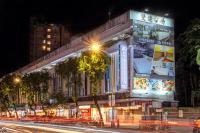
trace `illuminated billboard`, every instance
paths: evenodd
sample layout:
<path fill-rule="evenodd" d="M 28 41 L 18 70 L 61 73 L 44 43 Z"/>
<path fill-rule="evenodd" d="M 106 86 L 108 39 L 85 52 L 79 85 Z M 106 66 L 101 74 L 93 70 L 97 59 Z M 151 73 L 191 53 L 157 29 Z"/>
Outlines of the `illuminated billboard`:
<path fill-rule="evenodd" d="M 134 22 L 133 20 L 133 31 L 134 41 L 137 42 L 144 42 L 152 44 L 159 44 L 172 46 L 174 42 L 174 32 L 172 27 L 168 27 L 154 24 L 145 22 L 143 22 L 135 20 Z"/>
<path fill-rule="evenodd" d="M 133 91 L 134 97 L 148 97 L 157 99 L 168 100 L 173 100 L 174 93 L 175 89 L 175 82 L 172 80 L 166 80 L 156 79 L 141 77 L 134 77 L 134 86 Z"/>
<path fill-rule="evenodd" d="M 133 97 L 144 97 L 160 99 L 165 100 L 173 100 L 174 96 L 175 86 L 175 80 L 174 82 L 175 75 L 175 71 L 174 48 L 174 23 L 172 19 L 164 17 L 136 11 L 130 11 L 130 18 L 132 19 L 133 27 L 132 25 L 133 33 L 133 53 L 132 60 L 134 73 L 134 77 L 132 82 L 133 84 Z"/>
<path fill-rule="evenodd" d="M 140 74 L 150 74 L 151 72 L 152 65 L 154 52 L 154 45 L 152 44 L 145 43 L 141 43 L 137 42 L 139 43 L 135 43 L 134 48 L 133 64 L 135 73 Z"/>
<path fill-rule="evenodd" d="M 154 75 L 173 76 L 175 76 L 174 67 L 174 47 L 159 45 L 155 45 L 154 50 L 153 62 L 151 74 Z"/>

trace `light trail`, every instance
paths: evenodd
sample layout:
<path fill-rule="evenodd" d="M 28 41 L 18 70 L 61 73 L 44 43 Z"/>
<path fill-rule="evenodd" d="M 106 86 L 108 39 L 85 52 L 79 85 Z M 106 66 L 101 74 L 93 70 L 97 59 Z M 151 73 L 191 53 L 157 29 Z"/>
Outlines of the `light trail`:
<path fill-rule="evenodd" d="M 64 126 L 58 125 L 48 124 L 32 123 L 15 122 L 2 121 L 4 122 L 0 122 L 1 125 L 5 124 L 9 125 L 13 125 L 18 126 L 30 128 L 37 129 L 50 131 L 64 133 L 73 133 L 71 132 L 75 133 L 88 132 L 95 132 L 110 133 L 121 133 L 123 132 L 110 131 L 98 129 L 94 129 L 82 127 L 70 126 Z M 72 129 L 80 130 L 79 131 L 75 131 L 73 130 L 72 132 Z M 83 131 L 80 131 L 81 130 Z"/>

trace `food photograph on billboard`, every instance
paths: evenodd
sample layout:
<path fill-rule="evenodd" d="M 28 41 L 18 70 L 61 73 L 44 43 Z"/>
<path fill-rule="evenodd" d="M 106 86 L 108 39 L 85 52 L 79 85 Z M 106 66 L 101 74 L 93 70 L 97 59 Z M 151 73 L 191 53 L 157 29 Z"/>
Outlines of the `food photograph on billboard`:
<path fill-rule="evenodd" d="M 171 80 L 152 79 L 151 78 L 139 77 L 134 77 L 134 85 L 133 92 L 135 97 L 149 97 L 158 99 L 167 100 L 167 99 L 174 100 L 172 99 L 171 99 L 174 93 L 175 89 L 175 82 Z"/>
<path fill-rule="evenodd" d="M 154 52 L 153 61 L 151 74 L 154 75 L 160 75 L 167 76 L 171 77 L 169 76 L 173 76 L 175 75 L 174 68 L 174 47 L 167 46 L 161 45 L 155 45 L 154 50 Z"/>

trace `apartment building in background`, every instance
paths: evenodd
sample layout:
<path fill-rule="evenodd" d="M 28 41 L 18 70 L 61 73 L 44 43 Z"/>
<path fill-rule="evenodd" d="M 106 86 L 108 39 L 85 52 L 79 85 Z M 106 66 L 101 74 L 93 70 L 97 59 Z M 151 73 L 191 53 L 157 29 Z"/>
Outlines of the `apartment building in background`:
<path fill-rule="evenodd" d="M 68 43 L 70 39 L 70 35 L 68 27 L 62 24 L 60 24 L 48 23 L 41 18 L 33 17 L 30 20 L 30 53 L 30 62 L 31 62 L 45 55 L 50 52 L 51 52 L 60 47 Z"/>

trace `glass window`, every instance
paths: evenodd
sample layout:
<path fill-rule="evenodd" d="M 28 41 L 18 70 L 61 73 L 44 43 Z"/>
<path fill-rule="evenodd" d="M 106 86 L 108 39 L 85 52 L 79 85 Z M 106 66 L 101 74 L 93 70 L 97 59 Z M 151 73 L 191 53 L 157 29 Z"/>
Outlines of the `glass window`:
<path fill-rule="evenodd" d="M 49 27 L 47 30 L 47 32 L 51 32 L 52 31 Z"/>
<path fill-rule="evenodd" d="M 51 42 L 52 41 L 47 41 L 47 45 L 48 43 L 50 46 Z"/>
<path fill-rule="evenodd" d="M 51 38 L 51 35 L 47 35 L 47 38 Z"/>

